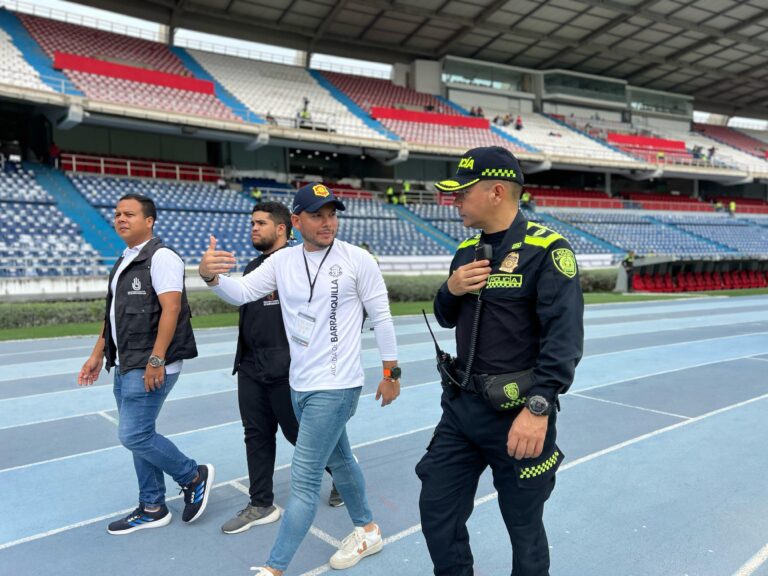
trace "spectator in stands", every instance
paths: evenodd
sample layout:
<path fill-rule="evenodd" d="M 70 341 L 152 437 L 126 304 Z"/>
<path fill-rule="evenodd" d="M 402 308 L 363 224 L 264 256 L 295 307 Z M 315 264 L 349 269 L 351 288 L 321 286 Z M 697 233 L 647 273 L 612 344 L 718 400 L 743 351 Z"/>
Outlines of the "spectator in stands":
<path fill-rule="evenodd" d="M 407 195 L 405 191 L 406 190 L 402 190 L 399 197 L 399 204 L 405 206 L 407 206 L 408 201 L 407 200 Z"/>
<path fill-rule="evenodd" d="M 515 122 L 515 130 L 519 130 L 518 131 L 523 129 L 523 123 L 522 119 L 520 115 L 517 115 Z"/>
<path fill-rule="evenodd" d="M 214 480 L 214 467 L 210 464 L 200 465 L 184 454 L 167 438 L 156 433 L 156 421 L 164 402 L 178 380 L 183 361 L 198 356 L 190 319 L 191 315 L 184 284 L 184 264 L 181 258 L 152 233 L 157 214 L 155 204 L 150 198 L 137 194 L 125 194 L 116 205 L 114 219 L 115 230 L 127 246 L 110 273 L 103 327 L 91 354 L 78 375 L 79 386 L 90 386 L 96 382 L 105 360 L 107 371 L 115 367 L 113 391 L 116 399 L 119 418 L 118 432 L 121 443 L 131 451 L 139 486 L 139 506 L 125 517 L 108 525 L 109 534 L 128 534 L 139 530 L 164 526 L 170 523 L 172 515 L 166 506 L 164 474 L 168 474 L 183 488 L 185 505 L 181 520 L 188 523 L 197 520 L 205 510 Z"/>
<path fill-rule="evenodd" d="M 407 194 L 409 194 L 411 190 L 411 184 L 409 180 L 405 180 L 403 183 L 403 192 Z"/>
<path fill-rule="evenodd" d="M 503 119 L 503 126 L 507 127 L 508 126 L 512 124 L 512 119 L 510 114 L 506 114 Z"/>
<path fill-rule="evenodd" d="M 483 118 L 484 118 L 484 112 L 482 108 L 483 107 L 478 106 L 476 112 L 476 116 Z"/>
<path fill-rule="evenodd" d="M 263 194 L 260 188 L 256 187 L 251 190 L 251 196 L 257 203 L 261 201 Z"/>
<path fill-rule="evenodd" d="M 239 311 L 239 330 L 233 372 L 238 378 L 238 403 L 244 431 L 249 480 L 249 504 L 221 527 L 225 534 L 242 533 L 251 527 L 278 521 L 281 511 L 274 506 L 273 477 L 276 452 L 275 447 L 276 433 L 279 426 L 285 438 L 294 446 L 298 435 L 298 423 L 293 410 L 289 382 L 290 352 L 282 317 L 278 292 L 273 292 L 260 300 L 241 305 Z M 254 206 L 251 218 L 251 240 L 254 248 L 262 254 L 248 263 L 244 272 L 244 276 L 257 268 L 278 251 L 287 246 L 292 229 L 289 209 L 279 202 L 264 202 Z M 343 506 L 343 501 L 334 485 L 329 502 L 332 506 Z"/>
<path fill-rule="evenodd" d="M 633 273 L 634 263 L 636 256 L 636 251 L 630 250 L 622 261 L 622 266 L 626 272 L 627 276 L 627 285 L 630 289 L 632 285 L 632 279 Z"/>
<path fill-rule="evenodd" d="M 737 207 L 735 202 L 736 201 L 732 200 L 729 202 L 729 206 L 728 209 L 731 216 L 735 216 Z"/>
<path fill-rule="evenodd" d="M 294 408 L 300 425 L 292 466 L 291 496 L 267 565 L 255 568 L 255 576 L 283 575 L 316 516 L 318 495 L 324 467 L 330 466 L 355 528 L 330 560 L 331 569 L 343 569 L 356 565 L 361 559 L 382 549 L 383 539 L 368 504 L 362 471 L 353 457 L 346 431 L 347 421 L 355 411 L 363 383 L 363 369 L 360 360 L 362 312 L 364 306 L 373 318 L 377 343 L 383 363 L 383 377 L 379 384 L 376 396 L 385 407 L 396 399 L 400 389 L 394 328 L 389 309 L 386 287 L 377 264 L 365 251 L 335 238 L 338 230 L 337 210 L 344 210 L 344 204 L 323 184 L 309 184 L 300 189 L 294 197 L 291 220 L 304 239 L 303 245 L 286 248 L 271 256 L 263 265 L 239 279 L 223 276 L 236 264 L 232 253 L 216 250 L 216 240 L 213 235 L 199 267 L 200 274 L 217 295 L 234 305 L 242 305 L 280 290 L 282 316 L 288 333 L 291 353 L 290 384 Z"/>
<path fill-rule="evenodd" d="M 562 137 L 562 134 L 558 132 L 552 131 L 551 130 L 548 134 L 549 136 L 558 138 Z"/>
<path fill-rule="evenodd" d="M 311 117 L 311 113 L 308 108 L 309 104 L 309 100 L 306 96 L 303 99 L 303 105 L 302 109 L 298 112 L 298 123 L 299 127 L 306 127 L 304 126 L 312 127 Z"/>
<path fill-rule="evenodd" d="M 386 189 L 386 197 L 387 203 L 392 204 L 394 203 L 395 195 L 394 187 L 393 185 L 389 185 Z"/>
<path fill-rule="evenodd" d="M 495 125 L 501 125 L 503 121 L 501 116 L 499 115 L 497 115 L 493 118 L 492 123 Z"/>
<path fill-rule="evenodd" d="M 665 161 L 665 153 L 663 150 L 659 150 L 658 152 L 657 150 L 656 158 L 658 163 L 664 163 Z"/>
<path fill-rule="evenodd" d="M 693 159 L 701 159 L 703 150 L 701 146 L 695 145 L 691 151 Z"/>
<path fill-rule="evenodd" d="M 712 162 L 715 154 L 716 152 L 716 148 L 713 144 L 708 150 L 708 154 L 707 156 L 709 161 Z"/>
<path fill-rule="evenodd" d="M 714 204 L 714 208 L 716 212 L 722 212 L 724 211 L 724 207 L 723 203 L 719 200 L 717 200 Z"/>
<path fill-rule="evenodd" d="M 271 125 L 277 125 L 277 122 L 274 116 L 268 111 L 265 117 L 267 122 Z"/>
<path fill-rule="evenodd" d="M 228 187 L 227 181 L 222 177 L 220 176 L 217 180 L 217 187 L 219 191 L 223 191 L 227 189 Z"/>
<path fill-rule="evenodd" d="M 474 106 L 470 108 L 469 115 L 474 117 L 477 116 L 477 112 L 475 107 Z"/>
<path fill-rule="evenodd" d="M 59 168 L 59 160 L 61 151 L 55 142 L 52 142 L 48 150 L 48 164 L 55 168 Z"/>
<path fill-rule="evenodd" d="M 521 206 L 532 211 L 535 211 L 536 205 L 533 197 L 531 193 L 525 188 L 521 195 Z"/>

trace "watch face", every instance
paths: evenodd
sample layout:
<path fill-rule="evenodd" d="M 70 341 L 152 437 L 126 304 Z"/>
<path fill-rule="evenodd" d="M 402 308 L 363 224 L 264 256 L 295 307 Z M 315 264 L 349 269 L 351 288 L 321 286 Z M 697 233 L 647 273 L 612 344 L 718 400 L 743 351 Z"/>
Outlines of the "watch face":
<path fill-rule="evenodd" d="M 396 366 L 390 370 L 391 376 L 391 378 L 398 380 L 401 376 L 401 368 Z"/>
<path fill-rule="evenodd" d="M 549 402 L 544 398 L 540 396 L 534 396 L 529 399 L 528 404 L 528 408 L 530 412 L 536 415 L 544 415 L 548 411 L 549 407 Z"/>

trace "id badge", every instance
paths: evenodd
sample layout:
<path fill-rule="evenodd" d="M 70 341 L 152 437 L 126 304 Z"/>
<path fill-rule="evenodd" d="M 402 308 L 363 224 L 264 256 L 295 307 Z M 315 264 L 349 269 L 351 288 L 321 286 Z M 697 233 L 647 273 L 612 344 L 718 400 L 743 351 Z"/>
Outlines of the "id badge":
<path fill-rule="evenodd" d="M 295 320 L 293 330 L 291 334 L 291 339 L 295 342 L 305 347 L 308 347 L 315 325 L 316 319 L 310 315 L 300 312 L 299 312 Z"/>

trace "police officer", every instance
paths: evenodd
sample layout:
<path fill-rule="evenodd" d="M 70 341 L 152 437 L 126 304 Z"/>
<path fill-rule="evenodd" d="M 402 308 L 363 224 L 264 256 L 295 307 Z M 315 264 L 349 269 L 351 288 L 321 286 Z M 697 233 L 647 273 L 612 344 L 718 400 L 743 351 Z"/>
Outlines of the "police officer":
<path fill-rule="evenodd" d="M 249 479 L 249 503 L 232 518 L 222 525 L 222 531 L 227 534 L 241 533 L 252 527 L 277 521 L 280 517 L 280 509 L 274 506 L 273 479 L 276 450 L 276 436 L 278 425 L 287 440 L 295 445 L 298 434 L 298 424 L 291 401 L 289 382 L 290 352 L 282 317 L 278 292 L 274 291 L 268 296 L 240 306 L 238 341 L 233 373 L 238 375 L 238 401 L 244 432 Z M 279 202 L 262 202 L 253 207 L 251 219 L 251 240 L 255 249 L 262 251 L 262 255 L 250 261 L 244 271 L 244 276 L 256 269 L 270 256 L 287 245 L 292 226 L 289 209 Z M 343 502 L 334 485 L 329 502 L 330 506 L 342 506 Z"/>
<path fill-rule="evenodd" d="M 466 523 L 472 511 L 479 477 L 488 465 L 492 469 L 499 505 L 513 548 L 512 575 L 517 576 L 548 576 L 549 550 L 542 518 L 544 504 L 555 486 L 555 473 L 564 457 L 555 442 L 557 397 L 569 388 L 583 347 L 583 300 L 575 257 L 568 242 L 556 232 L 526 220 L 518 206 L 524 179 L 517 159 L 503 147 L 470 149 L 461 160 L 455 177 L 435 184 L 440 192 L 455 193 L 454 204 L 466 227 L 481 229 L 482 233 L 460 244 L 451 264 L 449 278 L 441 287 L 434 301 L 435 316 L 442 327 L 456 328 L 457 357 L 445 381 L 441 403 L 443 412 L 427 451 L 415 469 L 421 480 L 420 511 L 423 530 L 437 576 L 472 576 L 473 562 Z M 493 255 L 476 259 L 477 247 L 490 245 Z"/>

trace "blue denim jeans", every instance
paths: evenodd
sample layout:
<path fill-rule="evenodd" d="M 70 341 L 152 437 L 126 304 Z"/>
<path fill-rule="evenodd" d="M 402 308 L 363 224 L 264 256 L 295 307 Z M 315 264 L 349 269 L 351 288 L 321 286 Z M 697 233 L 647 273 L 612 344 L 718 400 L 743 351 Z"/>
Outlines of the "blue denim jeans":
<path fill-rule="evenodd" d="M 292 462 L 291 492 L 276 540 L 267 563 L 269 567 L 284 571 L 309 530 L 317 512 L 320 488 L 325 466 L 330 467 L 334 482 L 344 501 L 354 526 L 364 526 L 372 522 L 372 514 L 368 505 L 362 472 L 353 455 L 346 432 L 346 424 L 355 412 L 362 387 L 348 389 L 304 392 L 291 391 L 293 405 L 299 424 L 299 431 Z"/>
<path fill-rule="evenodd" d="M 165 400 L 179 377 L 178 373 L 165 376 L 163 386 L 148 393 L 144 387 L 144 369 L 133 369 L 121 375 L 116 366 L 114 377 L 114 391 L 119 417 L 119 441 L 133 453 L 134 465 L 139 485 L 139 502 L 149 506 L 164 504 L 165 500 L 164 471 L 181 485 L 189 484 L 194 478 L 197 472 L 197 463 L 183 454 L 171 441 L 156 432 L 156 421 Z"/>

